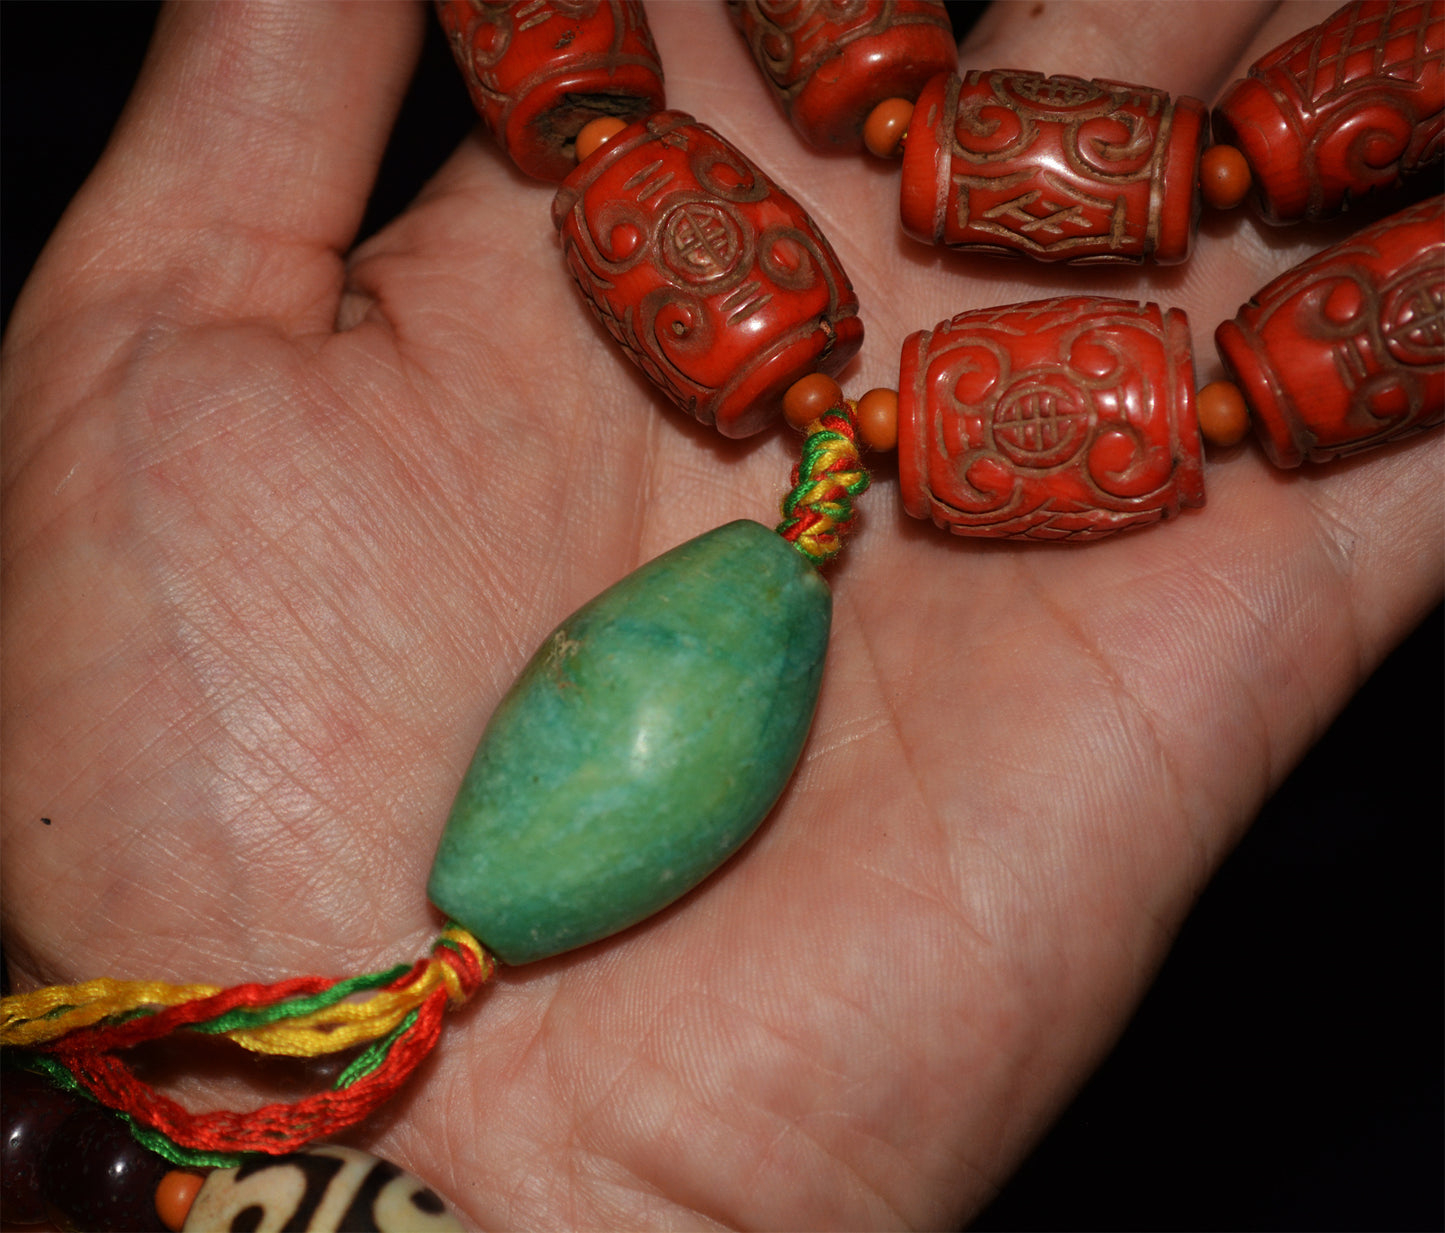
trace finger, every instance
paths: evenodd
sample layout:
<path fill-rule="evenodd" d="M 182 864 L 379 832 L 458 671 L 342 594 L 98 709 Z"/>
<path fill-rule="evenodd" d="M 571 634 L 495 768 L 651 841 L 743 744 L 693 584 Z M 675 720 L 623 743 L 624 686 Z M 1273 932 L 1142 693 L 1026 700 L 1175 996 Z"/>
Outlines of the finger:
<path fill-rule="evenodd" d="M 1243 48 L 1227 80 L 1220 82 L 1216 93 L 1221 92 L 1233 80 L 1245 75 L 1251 65 L 1272 50 L 1313 26 L 1325 21 L 1339 7 L 1335 0 L 1289 0 L 1275 7 L 1260 24 Z"/>
<path fill-rule="evenodd" d="M 1131 82 L 1210 100 L 1275 6 L 1262 0 L 1222 4 L 1159 4 L 1146 0 L 1037 0 L 1031 3 L 994 3 L 964 40 L 960 50 L 961 69 L 1007 68 Z"/>
<path fill-rule="evenodd" d="M 103 158 L 60 226 L 36 273 L 51 275 L 52 311 L 121 290 L 150 292 L 171 319 L 202 320 L 239 316 L 277 318 L 288 328 L 329 327 L 342 278 L 339 257 L 353 237 L 418 50 L 423 16 L 415 6 L 400 4 L 186 4 L 164 9 L 142 76 Z"/>

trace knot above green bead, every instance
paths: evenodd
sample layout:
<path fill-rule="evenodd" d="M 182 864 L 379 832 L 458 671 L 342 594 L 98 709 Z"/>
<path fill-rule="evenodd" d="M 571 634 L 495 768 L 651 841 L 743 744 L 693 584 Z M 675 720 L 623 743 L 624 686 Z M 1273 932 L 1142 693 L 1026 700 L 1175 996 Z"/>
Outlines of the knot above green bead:
<path fill-rule="evenodd" d="M 831 616 L 831 593 L 815 569 L 786 542 L 760 524 L 740 520 L 700 536 L 647 563 L 581 608 L 548 637 L 503 699 L 482 737 L 446 824 L 427 888 L 431 900 L 509 965 L 530 962 L 607 937 L 651 915 L 698 884 L 744 843 L 776 802 L 801 752 L 818 696 Z"/>

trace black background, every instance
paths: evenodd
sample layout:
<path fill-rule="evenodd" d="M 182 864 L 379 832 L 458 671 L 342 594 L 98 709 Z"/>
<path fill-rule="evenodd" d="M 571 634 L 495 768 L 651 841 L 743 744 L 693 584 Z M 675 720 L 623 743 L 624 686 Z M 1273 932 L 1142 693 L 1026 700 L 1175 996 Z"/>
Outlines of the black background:
<path fill-rule="evenodd" d="M 1269 805 L 1201 900 L 1164 969 L 1117 1048 L 1005 1191 L 973 1225 L 979 1229 L 1439 1229 L 1445 1226 L 1445 1119 L 1442 862 L 1442 614 L 1438 608 L 1372 679 Z M 0 6 L 0 226 L 0 291 L 5 319 L 50 230 L 103 147 L 144 54 L 156 7 L 150 3 L 9 3 Z M 397 212 L 474 123 L 467 98 L 434 26 L 363 228 L 371 231 Z"/>

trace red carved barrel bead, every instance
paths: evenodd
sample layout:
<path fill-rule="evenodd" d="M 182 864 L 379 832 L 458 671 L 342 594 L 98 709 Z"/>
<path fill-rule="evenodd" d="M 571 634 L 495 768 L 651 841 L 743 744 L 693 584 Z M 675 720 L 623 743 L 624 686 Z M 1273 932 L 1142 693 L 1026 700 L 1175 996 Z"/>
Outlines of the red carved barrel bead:
<path fill-rule="evenodd" d="M 560 182 L 576 165 L 573 147 L 578 131 L 592 119 L 610 114 L 632 120 L 665 106 L 661 65 L 639 0 L 523 0 L 519 3 L 497 3 L 486 0 L 438 0 L 438 12 L 474 103 L 491 132 L 522 171 L 541 180 Z"/>
<path fill-rule="evenodd" d="M 907 512 L 963 535 L 1043 540 L 1086 540 L 1157 521 L 1204 502 L 1201 447 L 1195 411 L 1192 354 L 1186 316 L 1151 304 L 1090 297 L 1069 297 L 964 313 L 904 340 L 899 384 L 898 451 L 901 493 Z"/>
<path fill-rule="evenodd" d="M 1434 198 L 1382 221 L 1293 268 L 1268 285 L 1215 332 L 1219 353 L 1250 407 L 1256 432 L 1273 463 L 1285 468 L 1356 453 L 1441 423 L 1445 416 L 1445 198 Z"/>
<path fill-rule="evenodd" d="M 1268 222 L 1285 223 L 1331 216 L 1374 188 L 1391 185 L 1441 157 L 1445 120 L 1445 4 L 1440 0 L 1359 0 L 1260 59 L 1222 98 L 1214 114 L 1214 139 L 1240 148 L 1250 164 L 1254 181 L 1251 204 Z"/>
<path fill-rule="evenodd" d="M 1207 111 L 1198 100 L 1110 82 L 1001 70 L 942 76 L 931 80 L 918 100 L 904 149 L 901 196 L 902 225 L 916 238 L 957 249 L 1048 261 L 1174 264 L 1188 258 L 1198 213 L 1197 168 L 1207 124 Z"/>
<path fill-rule="evenodd" d="M 733 17 L 772 90 L 799 133 L 814 147 L 827 151 L 861 151 L 863 122 L 877 104 L 889 98 L 913 99 L 932 76 L 955 70 L 957 51 L 945 5 L 928 0 L 728 0 Z"/>
<path fill-rule="evenodd" d="M 579 166 L 560 188 L 552 206 L 567 266 L 592 311 L 636 364 L 683 410 L 732 438 L 762 430 L 780 414 L 782 397 L 791 383 L 815 370 L 835 375 L 857 351 L 864 336 L 856 295 L 831 246 L 803 209 L 728 141 L 682 112 L 661 112 L 627 128 Z"/>

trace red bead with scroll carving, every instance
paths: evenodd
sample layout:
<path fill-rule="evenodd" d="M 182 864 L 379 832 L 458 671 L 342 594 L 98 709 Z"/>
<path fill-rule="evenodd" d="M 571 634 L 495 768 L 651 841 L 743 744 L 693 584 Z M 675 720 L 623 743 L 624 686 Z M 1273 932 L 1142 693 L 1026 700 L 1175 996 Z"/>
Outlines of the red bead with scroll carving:
<path fill-rule="evenodd" d="M 579 130 L 592 119 L 609 114 L 632 120 L 665 106 L 661 65 L 639 0 L 526 0 L 504 3 L 487 0 L 438 0 L 439 16 L 479 114 L 519 168 L 533 177 L 558 183 L 577 165 L 572 146 Z"/>
<path fill-rule="evenodd" d="M 1110 82 L 1001 70 L 935 77 L 917 100 L 904 152 L 900 212 L 905 230 L 923 241 L 969 251 L 1078 263 L 1179 263 L 1189 255 L 1198 213 L 1197 171 L 1208 115 L 1199 100 Z"/>
<path fill-rule="evenodd" d="M 660 112 L 624 130 L 573 172 L 560 188 L 552 206 L 567 266 L 594 313 L 627 353 L 678 406 L 731 438 L 762 430 L 779 415 L 783 395 L 796 380 L 815 370 L 834 376 L 858 350 L 864 335 L 856 295 L 829 243 L 800 206 L 729 142 L 683 112 Z"/>
<path fill-rule="evenodd" d="M 768 84 L 799 133 L 814 147 L 825 151 L 856 152 L 862 149 L 863 124 L 874 107 L 887 98 L 913 99 L 933 75 L 954 71 L 957 51 L 945 5 L 930 0 L 729 0 L 729 8 Z"/>
<path fill-rule="evenodd" d="M 899 389 L 898 452 L 901 493 L 907 512 L 964 535 L 1060 541 L 1093 539 L 1154 522 L 1204 502 L 1201 449 L 1194 406 L 1193 368 L 1188 324 L 1184 313 L 1150 304 L 1090 297 L 1069 297 L 963 313 L 929 331 L 914 333 L 903 344 Z"/>
<path fill-rule="evenodd" d="M 1215 139 L 1238 147 L 1250 163 L 1254 180 L 1251 203 L 1270 222 L 1287 223 L 1333 215 L 1373 189 L 1392 185 L 1441 157 L 1445 123 L 1445 4 L 1440 0 L 1357 0 L 1262 58 L 1224 94 L 1214 114 Z"/>
<path fill-rule="evenodd" d="M 1295 267 L 1268 285 L 1215 332 L 1218 351 L 1249 403 L 1256 432 L 1272 461 L 1283 468 L 1353 454 L 1441 423 L 1445 416 L 1445 198 L 1434 198 L 1382 221 Z"/>

